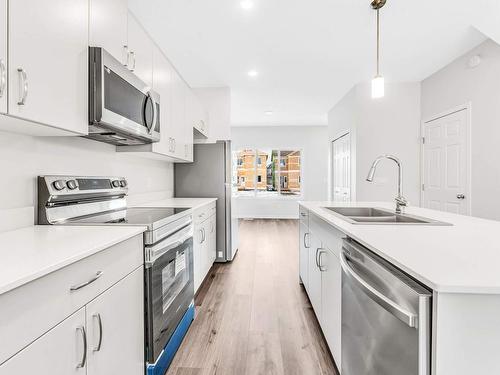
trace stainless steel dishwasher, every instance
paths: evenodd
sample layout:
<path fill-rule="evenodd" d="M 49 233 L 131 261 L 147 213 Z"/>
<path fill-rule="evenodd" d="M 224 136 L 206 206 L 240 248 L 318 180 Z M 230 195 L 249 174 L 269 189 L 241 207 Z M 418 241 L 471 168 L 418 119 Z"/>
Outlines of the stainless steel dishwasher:
<path fill-rule="evenodd" d="M 341 371 L 342 375 L 430 375 L 431 308 L 432 300 L 432 292 L 377 255 L 350 239 L 345 239 L 341 255 L 342 277 L 342 350 Z"/>

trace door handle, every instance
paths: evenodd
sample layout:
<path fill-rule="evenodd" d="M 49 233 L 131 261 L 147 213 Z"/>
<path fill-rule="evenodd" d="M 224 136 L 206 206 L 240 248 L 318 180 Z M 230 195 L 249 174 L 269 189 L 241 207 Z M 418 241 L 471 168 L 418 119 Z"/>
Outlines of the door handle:
<path fill-rule="evenodd" d="M 103 274 L 103 272 L 102 271 L 98 271 L 92 278 L 87 281 L 80 284 L 75 285 L 71 287 L 70 286 L 70 291 L 76 291 L 91 284 L 100 278 Z"/>
<path fill-rule="evenodd" d="M 80 326 L 76 328 L 77 332 L 80 332 L 81 334 L 82 339 L 83 349 L 82 357 L 79 363 L 77 363 L 76 368 L 82 368 L 85 366 L 87 357 L 87 338 L 85 328 L 84 326 Z"/>
<path fill-rule="evenodd" d="M 305 248 L 309 248 L 309 247 L 306 241 L 306 237 L 309 237 L 309 233 L 307 232 L 305 233 L 304 234 L 303 239 L 303 243 Z"/>
<path fill-rule="evenodd" d="M 99 330 L 99 339 L 97 345 L 93 349 L 94 352 L 100 351 L 102 343 L 103 333 L 102 321 L 101 316 L 99 313 L 97 313 L 93 315 L 94 320 L 95 319 L 97 319 Z"/>
<path fill-rule="evenodd" d="M 25 105 L 28 93 L 28 82 L 27 75 L 26 71 L 22 68 L 18 68 L 17 70 L 19 74 L 19 91 L 20 95 L 19 100 L 17 103 L 19 105 Z"/>
<path fill-rule="evenodd" d="M 465 200 L 465 195 L 463 194 L 458 194 L 456 195 L 457 199 L 463 200 L 464 198 Z"/>
<path fill-rule="evenodd" d="M 131 69 L 129 66 L 129 70 L 132 72 L 134 72 L 136 65 L 136 61 L 135 52 L 131 51 L 128 56 L 132 58 L 132 65 Z M 128 62 L 127 65 L 130 65 Z"/>
<path fill-rule="evenodd" d="M 123 48 L 123 54 L 124 52 L 123 59 L 124 63 L 122 64 L 126 67 L 128 67 L 129 61 L 129 56 L 128 45 L 124 45 Z"/>

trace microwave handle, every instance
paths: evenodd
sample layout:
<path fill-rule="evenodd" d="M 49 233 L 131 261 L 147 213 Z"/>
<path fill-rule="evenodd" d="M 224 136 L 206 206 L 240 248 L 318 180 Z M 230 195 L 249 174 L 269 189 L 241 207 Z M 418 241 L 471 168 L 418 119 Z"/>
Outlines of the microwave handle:
<path fill-rule="evenodd" d="M 151 100 L 153 108 L 153 119 L 151 125 L 151 126 L 148 130 L 150 135 L 151 134 L 152 134 L 155 128 L 157 121 L 157 115 L 158 117 L 157 108 L 157 104 L 151 92 L 148 92 L 148 96 Z"/>

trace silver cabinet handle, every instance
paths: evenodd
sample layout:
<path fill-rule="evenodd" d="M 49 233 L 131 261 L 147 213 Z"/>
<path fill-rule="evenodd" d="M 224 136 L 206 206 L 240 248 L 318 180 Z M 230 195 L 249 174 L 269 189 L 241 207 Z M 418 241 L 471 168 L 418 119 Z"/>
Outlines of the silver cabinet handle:
<path fill-rule="evenodd" d="M 204 239 L 202 238 L 204 237 L 203 234 L 203 230 L 201 229 L 199 230 L 200 236 L 200 240 L 199 242 L 200 244 L 203 243 Z"/>
<path fill-rule="evenodd" d="M 81 334 L 83 346 L 83 352 L 81 360 L 78 364 L 77 362 L 76 368 L 82 368 L 85 366 L 87 357 L 87 338 L 85 328 L 84 326 L 80 326 L 76 328 L 77 332 L 80 332 Z"/>
<path fill-rule="evenodd" d="M 101 317 L 99 313 L 97 313 L 93 315 L 94 320 L 95 319 L 97 319 L 99 330 L 99 339 L 96 347 L 93 348 L 94 353 L 95 352 L 100 351 L 102 343 L 103 333 L 102 321 Z"/>
<path fill-rule="evenodd" d="M 205 228 L 202 228 L 203 237 L 203 241 L 204 243 L 206 239 L 206 235 Z"/>
<path fill-rule="evenodd" d="M 463 200 L 464 198 L 465 200 L 465 195 L 463 194 L 458 194 L 456 195 L 457 199 Z"/>
<path fill-rule="evenodd" d="M 299 214 L 303 217 L 307 217 L 308 215 L 306 213 L 302 212 Z"/>
<path fill-rule="evenodd" d="M 303 241 L 304 246 L 306 249 L 310 247 L 310 245 L 309 247 L 306 241 L 306 237 L 309 237 L 309 233 L 307 231 L 305 234 L 304 232 Z"/>
<path fill-rule="evenodd" d="M 327 271 L 327 267 L 322 264 L 322 255 L 326 253 L 326 250 L 322 248 L 319 248 L 318 257 L 318 268 L 319 268 L 321 272 L 323 272 Z"/>
<path fill-rule="evenodd" d="M 22 68 L 18 68 L 17 70 L 19 74 L 19 91 L 20 95 L 19 100 L 17 103 L 19 105 L 25 105 L 28 93 L 28 81 L 26 71 Z"/>
<path fill-rule="evenodd" d="M 318 255 L 320 248 L 317 248 L 316 251 L 315 257 L 316 265 L 319 269 Z"/>
<path fill-rule="evenodd" d="M 103 274 L 103 272 L 102 271 L 98 271 L 92 278 L 87 281 L 80 284 L 76 285 L 70 287 L 70 291 L 76 291 L 87 286 L 91 284 L 100 278 Z"/>
<path fill-rule="evenodd" d="M 175 152 L 176 148 L 176 139 L 174 138 L 172 138 L 173 144 L 173 152 Z"/>
<path fill-rule="evenodd" d="M 363 291 L 366 295 L 390 313 L 412 328 L 418 328 L 418 315 L 415 314 L 407 310 L 393 301 L 377 290 L 367 282 L 348 265 L 346 255 L 342 252 L 340 259 L 341 266 L 344 273 L 343 274 L 356 283 Z"/>
<path fill-rule="evenodd" d="M 2 59 L 0 59 L 0 98 L 3 97 L 5 92 L 7 80 L 6 73 L 6 68 L 5 61 Z"/>
<path fill-rule="evenodd" d="M 124 61 L 123 65 L 127 67 L 128 67 L 129 63 L 129 56 L 128 45 L 124 45 L 123 48 L 124 57 Z"/>
<path fill-rule="evenodd" d="M 132 57 L 132 68 L 130 70 L 133 72 L 135 70 L 136 66 L 136 61 L 135 52 L 131 51 L 133 52 L 130 52 L 130 56 Z"/>

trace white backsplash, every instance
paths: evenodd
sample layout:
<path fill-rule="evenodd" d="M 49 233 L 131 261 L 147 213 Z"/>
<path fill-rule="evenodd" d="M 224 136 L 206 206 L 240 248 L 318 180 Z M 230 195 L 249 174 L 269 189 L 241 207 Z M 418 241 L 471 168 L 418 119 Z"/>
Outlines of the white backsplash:
<path fill-rule="evenodd" d="M 129 183 L 129 201 L 135 204 L 167 198 L 172 196 L 173 188 L 173 163 L 148 159 L 124 153 L 116 153 L 114 146 L 78 137 L 36 137 L 0 132 L 0 171 L 1 175 L 0 192 L 0 232 L 34 224 L 34 213 L 37 204 L 36 189 L 36 176 L 46 174 L 77 175 L 113 175 L 126 177 Z"/>

